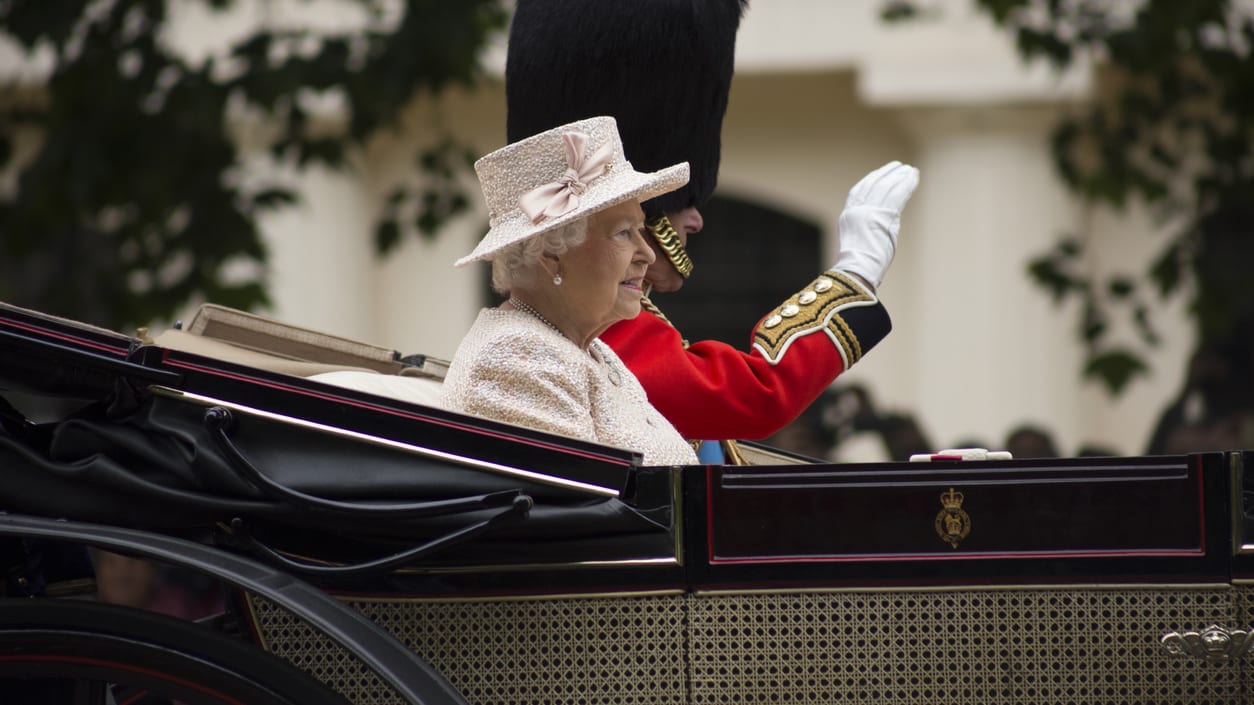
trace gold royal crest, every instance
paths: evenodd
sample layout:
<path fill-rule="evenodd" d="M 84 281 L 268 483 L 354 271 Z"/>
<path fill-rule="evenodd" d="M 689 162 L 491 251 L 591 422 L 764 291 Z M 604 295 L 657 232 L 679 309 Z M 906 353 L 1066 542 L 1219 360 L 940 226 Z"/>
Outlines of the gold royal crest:
<path fill-rule="evenodd" d="M 957 549 L 959 543 L 967 537 L 971 529 L 971 518 L 962 508 L 964 497 L 962 493 L 958 493 L 952 487 L 939 497 L 943 507 L 936 517 L 934 525 L 938 536 L 944 541 L 950 544 L 952 548 Z"/>

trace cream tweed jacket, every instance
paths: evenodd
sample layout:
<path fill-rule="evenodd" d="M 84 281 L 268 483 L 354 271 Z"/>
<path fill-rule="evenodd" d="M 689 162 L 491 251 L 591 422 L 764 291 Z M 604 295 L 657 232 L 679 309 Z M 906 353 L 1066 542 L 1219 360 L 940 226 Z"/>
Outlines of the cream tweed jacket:
<path fill-rule="evenodd" d="M 586 351 L 537 318 L 520 310 L 483 309 L 456 351 L 443 384 L 443 403 L 447 409 L 640 452 L 646 465 L 698 464 L 697 457 L 689 444 L 649 402 L 643 388 L 610 347 L 596 338 Z"/>

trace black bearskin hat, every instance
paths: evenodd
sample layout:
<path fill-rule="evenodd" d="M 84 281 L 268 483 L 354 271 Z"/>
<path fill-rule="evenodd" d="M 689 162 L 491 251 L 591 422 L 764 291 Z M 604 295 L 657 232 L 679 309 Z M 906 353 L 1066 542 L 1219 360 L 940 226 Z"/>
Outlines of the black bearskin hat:
<path fill-rule="evenodd" d="M 733 71 L 735 38 L 747 0 L 518 0 L 510 29 L 506 69 L 507 139 L 511 143 L 557 126 L 588 117 L 608 115 L 617 119 L 627 159 L 640 171 L 655 171 L 683 161 L 689 162 L 692 176 L 687 186 L 644 203 L 647 217 L 705 204 L 715 189 L 720 158 L 720 133 Z"/>

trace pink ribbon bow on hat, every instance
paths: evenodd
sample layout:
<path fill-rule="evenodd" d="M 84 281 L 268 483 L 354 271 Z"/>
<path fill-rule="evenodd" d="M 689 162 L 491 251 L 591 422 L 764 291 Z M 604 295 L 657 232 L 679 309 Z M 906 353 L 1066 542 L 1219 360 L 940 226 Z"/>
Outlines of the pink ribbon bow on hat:
<path fill-rule="evenodd" d="M 520 197 L 519 206 L 534 225 L 547 217 L 559 216 L 578 208 L 579 198 L 585 191 L 590 182 L 604 173 L 613 155 L 613 144 L 608 142 L 586 159 L 584 153 L 589 135 L 577 132 L 563 133 L 568 168 L 559 180 L 536 188 Z"/>

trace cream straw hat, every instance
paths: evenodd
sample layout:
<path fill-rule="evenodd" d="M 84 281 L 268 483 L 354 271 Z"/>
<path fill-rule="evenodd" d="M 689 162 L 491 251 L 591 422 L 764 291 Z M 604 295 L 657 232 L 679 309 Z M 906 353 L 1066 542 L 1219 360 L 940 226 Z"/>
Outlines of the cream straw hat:
<path fill-rule="evenodd" d="M 455 263 L 458 267 L 480 260 L 491 260 L 501 249 L 629 200 L 643 201 L 674 190 L 688 183 L 689 165 L 685 162 L 650 173 L 637 172 L 625 158 L 616 122 L 613 117 L 595 117 L 558 127 L 506 146 L 479 159 L 475 166 L 488 210 L 490 229 L 472 252 Z"/>

